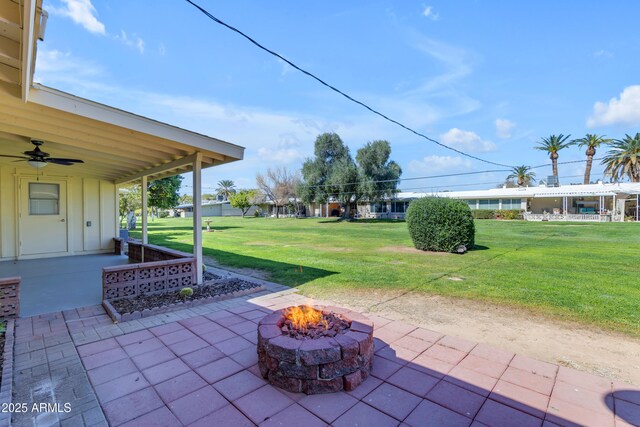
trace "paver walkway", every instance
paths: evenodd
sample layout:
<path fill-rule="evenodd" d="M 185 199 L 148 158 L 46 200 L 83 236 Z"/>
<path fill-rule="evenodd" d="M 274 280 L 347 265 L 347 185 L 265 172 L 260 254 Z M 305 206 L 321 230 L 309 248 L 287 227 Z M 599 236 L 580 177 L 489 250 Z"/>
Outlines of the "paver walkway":
<path fill-rule="evenodd" d="M 370 315 L 375 324 L 375 357 L 372 375 L 355 391 L 309 396 L 285 392 L 266 383 L 257 370 L 256 327 L 260 318 L 274 310 L 307 301 L 292 290 L 271 289 L 262 293 L 120 324 L 113 325 L 99 306 L 19 320 L 17 324 L 14 402 L 44 402 L 71 403 L 71 413 L 14 413 L 14 426 L 41 425 L 188 426 L 325 426 L 442 426 L 553 426 L 557 425 L 618 426 L 640 425 L 640 389 L 458 338 L 449 336 L 401 322 Z"/>

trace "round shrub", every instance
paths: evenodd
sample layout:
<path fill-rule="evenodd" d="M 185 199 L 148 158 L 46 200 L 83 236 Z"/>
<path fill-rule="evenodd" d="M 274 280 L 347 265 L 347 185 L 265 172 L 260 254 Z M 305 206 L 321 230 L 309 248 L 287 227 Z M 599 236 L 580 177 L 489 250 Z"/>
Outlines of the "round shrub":
<path fill-rule="evenodd" d="M 407 209 L 406 218 L 410 235 L 416 248 L 425 251 L 450 252 L 464 252 L 468 249 L 473 248 L 475 231 L 473 216 L 471 210 L 464 201 L 445 198 L 427 197 L 412 201 Z"/>
<path fill-rule="evenodd" d="M 187 298 L 192 296 L 194 292 L 192 288 L 188 287 L 184 287 L 179 291 L 179 295 L 183 298 Z"/>

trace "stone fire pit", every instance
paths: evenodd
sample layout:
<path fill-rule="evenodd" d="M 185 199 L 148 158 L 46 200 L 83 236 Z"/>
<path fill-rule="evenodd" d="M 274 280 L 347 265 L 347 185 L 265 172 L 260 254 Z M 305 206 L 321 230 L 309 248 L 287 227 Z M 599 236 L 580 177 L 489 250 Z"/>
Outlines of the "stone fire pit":
<path fill-rule="evenodd" d="M 261 373 L 271 384 L 291 392 L 313 394 L 353 390 L 367 378 L 371 370 L 373 358 L 373 324 L 364 316 L 334 307 L 315 307 L 321 312 L 325 319 L 334 320 L 337 326 L 331 331 L 315 335 L 315 330 L 309 335 L 292 333 L 290 324 L 287 320 L 286 313 L 293 308 L 279 310 L 265 317 L 259 322 L 257 348 Z"/>

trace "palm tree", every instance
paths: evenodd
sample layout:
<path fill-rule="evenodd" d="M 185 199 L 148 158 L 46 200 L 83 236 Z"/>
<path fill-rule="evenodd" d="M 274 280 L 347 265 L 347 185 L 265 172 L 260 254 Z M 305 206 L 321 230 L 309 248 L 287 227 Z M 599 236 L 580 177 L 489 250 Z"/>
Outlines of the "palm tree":
<path fill-rule="evenodd" d="M 517 183 L 518 187 L 522 187 L 522 186 L 531 184 L 535 179 L 535 172 L 530 171 L 532 168 L 528 166 L 523 165 L 521 166 L 517 166 L 512 168 L 511 174 L 507 176 L 507 180 L 512 179 L 517 179 Z"/>
<path fill-rule="evenodd" d="M 587 159 L 584 177 L 584 184 L 590 184 L 590 175 L 592 166 L 593 158 L 596 153 L 596 148 L 603 144 L 607 144 L 611 142 L 611 139 L 607 139 L 604 135 L 600 136 L 595 134 L 587 134 L 585 137 L 578 139 L 573 140 L 572 143 L 577 144 L 580 148 L 587 147 L 586 152 Z"/>
<path fill-rule="evenodd" d="M 624 178 L 625 174 L 633 182 L 640 182 L 640 133 L 636 133 L 635 138 L 627 134 L 622 140 L 616 140 L 610 143 L 611 149 L 603 159 L 602 164 L 606 166 L 605 174 L 611 176 L 614 181 L 618 181 Z"/>
<path fill-rule="evenodd" d="M 235 185 L 233 181 L 231 180 L 222 180 L 218 182 L 218 187 L 216 190 L 217 194 L 223 196 L 225 200 L 229 200 L 228 199 L 229 196 L 236 193 Z"/>
<path fill-rule="evenodd" d="M 542 138 L 538 145 L 535 149 L 548 152 L 551 160 L 552 161 L 553 173 L 554 176 L 558 177 L 557 162 L 558 157 L 558 152 L 563 149 L 573 144 L 567 141 L 571 135 L 564 136 L 563 133 L 559 135 L 552 135 L 546 138 Z"/>

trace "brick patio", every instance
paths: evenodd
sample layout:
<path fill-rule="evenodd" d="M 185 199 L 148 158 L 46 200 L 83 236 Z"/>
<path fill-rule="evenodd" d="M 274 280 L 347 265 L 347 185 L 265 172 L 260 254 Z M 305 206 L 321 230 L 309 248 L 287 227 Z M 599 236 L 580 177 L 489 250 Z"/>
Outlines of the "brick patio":
<path fill-rule="evenodd" d="M 111 323 L 100 306 L 18 320 L 16 331 L 14 402 L 70 402 L 73 408 L 69 413 L 14 414 L 14 426 L 50 425 L 175 426 L 244 425 L 285 426 L 424 426 L 428 425 L 477 426 L 550 426 L 560 425 L 627 426 L 640 424 L 640 389 L 455 337 L 447 336 L 406 323 L 369 315 L 375 324 L 375 360 L 371 377 L 353 392 L 309 396 L 287 393 L 266 383 L 257 369 L 256 326 L 260 318 L 274 310 L 306 301 L 292 290 L 272 286 L 270 290 L 253 295 L 115 325 Z"/>

